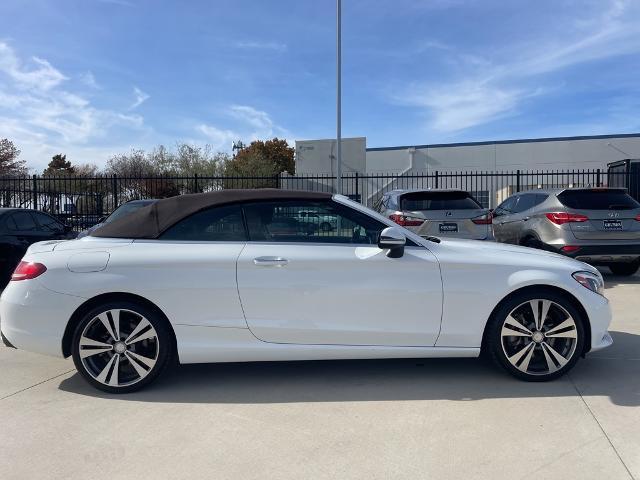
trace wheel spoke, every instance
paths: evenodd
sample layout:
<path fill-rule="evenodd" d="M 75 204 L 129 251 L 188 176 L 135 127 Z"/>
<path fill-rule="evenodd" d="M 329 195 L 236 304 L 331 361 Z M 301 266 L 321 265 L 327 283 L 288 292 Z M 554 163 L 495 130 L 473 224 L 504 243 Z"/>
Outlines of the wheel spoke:
<path fill-rule="evenodd" d="M 126 351 L 125 354 L 130 363 L 136 371 L 140 378 L 145 377 L 148 372 L 136 361 L 133 358 L 130 351 Z"/>
<path fill-rule="evenodd" d="M 119 310 L 112 310 L 110 311 L 114 326 L 115 326 L 115 333 L 117 337 L 117 340 L 120 340 L 120 315 L 121 311 Z"/>
<path fill-rule="evenodd" d="M 506 319 L 502 331 L 502 336 L 531 336 L 533 333 L 512 315 L 508 315 Z M 505 329 L 505 326 L 509 326 L 514 328 L 518 330 Z M 518 332 L 517 330 L 523 331 L 524 333 Z M 505 333 L 505 330 L 508 332 L 510 333 Z"/>
<path fill-rule="evenodd" d="M 98 318 L 114 341 L 118 341 L 119 340 L 119 336 L 113 328 L 109 319 L 106 312 L 99 315 Z"/>
<path fill-rule="evenodd" d="M 554 327 L 544 334 L 548 338 L 577 338 L 577 331 L 575 327 L 575 323 L 571 317 Z"/>
<path fill-rule="evenodd" d="M 82 336 L 80 340 L 80 357 L 85 358 L 112 350 L 112 345 L 107 343 L 97 341 L 84 336 Z"/>
<path fill-rule="evenodd" d="M 518 352 L 508 358 L 511 363 L 518 368 L 522 370 L 522 365 L 526 364 L 524 371 L 527 369 L 535 346 L 535 342 L 531 342 L 524 347 Z M 525 357 L 523 361 L 521 366 L 517 366 L 518 362 L 524 357 Z"/>
<path fill-rule="evenodd" d="M 543 326 L 549 311 L 551 305 L 551 301 L 538 299 L 536 300 L 532 300 L 529 302 L 533 314 L 535 325 L 537 330 L 541 330 Z"/>
<path fill-rule="evenodd" d="M 143 356 L 131 351 L 127 351 L 127 353 L 131 361 L 131 356 L 135 362 L 136 361 L 137 361 L 148 367 L 150 370 L 155 365 L 156 361 L 155 359 Z"/>
<path fill-rule="evenodd" d="M 130 345 L 137 342 L 147 339 L 154 338 L 157 336 L 155 330 L 151 325 L 149 321 L 142 317 L 138 324 L 125 341 L 125 344 Z M 148 328 L 148 330 L 144 330 Z"/>
<path fill-rule="evenodd" d="M 119 382 L 119 368 L 121 357 L 120 353 L 113 356 L 116 358 L 114 365 L 113 371 L 109 380 L 109 385 L 112 386 L 118 386 Z"/>
<path fill-rule="evenodd" d="M 112 367 L 117 360 L 118 355 L 113 355 L 112 357 L 99 374 L 96 378 L 96 380 L 104 384 L 107 384 L 107 377 L 109 373 L 112 369 Z"/>
<path fill-rule="evenodd" d="M 543 351 L 545 351 L 545 356 L 547 360 L 547 364 L 549 365 L 549 359 L 547 351 L 550 352 L 553 357 L 559 366 L 556 367 L 554 363 L 554 371 L 558 369 L 563 367 L 568 361 L 568 359 L 564 357 L 546 342 L 543 342 Z"/>

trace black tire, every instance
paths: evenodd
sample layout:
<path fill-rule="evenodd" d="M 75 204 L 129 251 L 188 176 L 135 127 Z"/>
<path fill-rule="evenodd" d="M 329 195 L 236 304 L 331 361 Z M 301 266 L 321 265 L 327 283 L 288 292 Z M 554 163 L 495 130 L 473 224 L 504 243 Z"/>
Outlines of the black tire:
<path fill-rule="evenodd" d="M 494 362 L 515 377 L 522 380 L 534 382 L 541 382 L 553 380 L 560 377 L 573 368 L 584 350 L 585 334 L 585 320 L 568 298 L 554 291 L 541 288 L 540 289 L 530 290 L 514 295 L 502 303 L 488 322 L 483 348 L 486 355 L 491 357 Z M 515 366 L 509 361 L 503 341 L 502 330 L 507 316 L 514 312 L 514 309 L 525 308 L 527 302 L 538 299 L 551 301 L 561 308 L 550 308 L 547 322 L 547 327 L 554 327 L 554 321 L 549 316 L 555 316 L 560 323 L 562 308 L 575 322 L 575 333 L 577 338 L 570 348 L 571 356 L 563 366 L 557 368 L 559 364 L 553 365 L 558 369 L 544 374 L 544 365 L 548 363 L 545 353 L 549 351 L 548 347 L 549 343 L 558 341 L 558 339 L 545 338 L 543 342 L 548 346 L 538 344 L 531 340 L 533 352 L 530 359 L 540 365 L 540 371 L 525 372 Z M 527 349 L 529 345 L 524 342 L 528 341 L 526 336 L 512 338 L 523 338 L 523 349 Z M 559 341 L 564 342 L 564 338 Z"/>
<path fill-rule="evenodd" d="M 166 319 L 155 311 L 143 305 L 128 301 L 112 301 L 99 306 L 88 312 L 77 325 L 72 339 L 72 355 L 75 367 L 88 383 L 97 389 L 109 393 L 130 393 L 141 389 L 155 381 L 167 368 L 172 363 L 175 356 L 175 339 Z M 95 321 L 99 315 L 114 310 L 124 310 L 126 314 L 131 316 L 130 322 L 132 326 L 136 315 L 146 319 L 156 332 L 154 339 L 137 342 L 136 345 L 144 345 L 150 342 L 157 342 L 152 347 L 155 354 L 155 364 L 147 370 L 144 377 L 134 383 L 117 386 L 111 386 L 96 380 L 90 371 L 91 365 L 85 366 L 80 353 L 81 347 L 80 342 L 85 330 L 90 324 L 99 325 Z M 122 362 L 133 372 L 134 368 L 133 361 L 128 359 L 125 352 Z M 104 357 L 109 358 L 109 354 L 114 355 L 110 350 L 94 355 L 90 359 Z M 135 347 L 129 346 L 130 352 L 136 353 Z M 142 363 L 137 367 L 145 367 Z M 95 339 L 93 335 L 87 338 Z M 109 340 L 102 340 L 108 343 Z"/>
<path fill-rule="evenodd" d="M 538 249 L 542 249 L 544 248 L 542 242 L 540 242 L 537 238 L 533 237 L 526 237 L 521 243 L 521 245 L 526 247 Z"/>
<path fill-rule="evenodd" d="M 609 268 L 613 274 L 623 276 L 629 276 L 634 275 L 640 269 L 640 264 L 639 260 L 634 262 L 620 263 L 614 263 L 609 265 Z"/>

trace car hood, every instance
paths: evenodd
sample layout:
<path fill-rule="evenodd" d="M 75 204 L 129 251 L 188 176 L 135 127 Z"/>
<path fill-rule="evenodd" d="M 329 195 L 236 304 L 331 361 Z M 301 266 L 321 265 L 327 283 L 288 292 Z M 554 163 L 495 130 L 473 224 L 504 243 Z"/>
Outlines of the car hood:
<path fill-rule="evenodd" d="M 552 252 L 526 247 L 502 243 L 452 238 L 442 238 L 439 246 L 451 251 L 467 256 L 470 260 L 475 256 L 490 257 L 495 264 L 510 264 L 517 263 L 522 266 L 543 267 L 553 269 L 583 270 L 599 274 L 596 268 L 583 262 Z"/>

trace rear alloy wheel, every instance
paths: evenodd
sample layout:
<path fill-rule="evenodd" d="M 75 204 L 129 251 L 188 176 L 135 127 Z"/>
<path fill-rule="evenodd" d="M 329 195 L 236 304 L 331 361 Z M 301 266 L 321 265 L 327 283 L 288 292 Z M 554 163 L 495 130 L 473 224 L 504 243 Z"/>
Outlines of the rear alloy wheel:
<path fill-rule="evenodd" d="M 629 276 L 633 275 L 637 272 L 640 267 L 640 261 L 634 261 L 636 262 L 620 263 L 613 263 L 609 265 L 611 272 L 616 275 Z"/>
<path fill-rule="evenodd" d="M 139 389 L 155 380 L 166 367 L 173 352 L 173 342 L 165 321 L 157 313 L 138 305 L 126 302 L 114 302 L 93 310 L 86 315 L 77 327 L 73 341 L 73 358 L 76 368 L 90 384 L 99 389 L 111 393 L 128 393 Z"/>
<path fill-rule="evenodd" d="M 515 297 L 503 305 L 492 320 L 489 333 L 488 344 L 495 361 L 517 378 L 529 381 L 545 381 L 557 378 L 565 373 L 574 366 L 583 350 L 584 342 L 584 327 L 579 313 L 567 300 L 554 293 L 541 292 L 537 295 L 526 294 Z"/>

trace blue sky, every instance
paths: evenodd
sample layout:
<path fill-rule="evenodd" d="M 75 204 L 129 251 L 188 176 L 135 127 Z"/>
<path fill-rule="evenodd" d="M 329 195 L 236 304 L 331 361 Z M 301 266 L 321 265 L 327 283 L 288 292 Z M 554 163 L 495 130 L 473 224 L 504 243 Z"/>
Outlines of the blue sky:
<path fill-rule="evenodd" d="M 335 137 L 335 0 L 181 0 L 1 0 L 0 5 L 0 136 L 14 139 L 31 166 L 40 170 L 54 153 L 66 153 L 73 162 L 102 164 L 114 153 L 184 140 L 228 151 L 233 140 L 278 137 L 291 140 Z M 366 136 L 369 147 L 499 139 L 640 132 L 640 0 L 343 0 L 343 136 Z"/>

